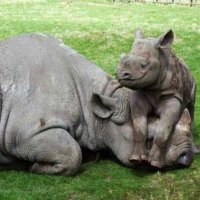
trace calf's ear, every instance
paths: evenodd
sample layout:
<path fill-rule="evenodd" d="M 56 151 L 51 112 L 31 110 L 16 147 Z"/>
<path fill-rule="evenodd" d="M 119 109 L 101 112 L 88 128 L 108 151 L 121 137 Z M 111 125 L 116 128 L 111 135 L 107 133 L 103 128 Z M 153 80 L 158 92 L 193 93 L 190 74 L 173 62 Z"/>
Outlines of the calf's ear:
<path fill-rule="evenodd" d="M 174 39 L 174 34 L 172 30 L 171 29 L 169 30 L 163 35 L 159 38 L 158 39 L 157 43 L 156 41 L 156 46 L 157 48 L 162 47 L 160 48 L 165 47 L 166 47 L 172 44 Z"/>
<path fill-rule="evenodd" d="M 115 101 L 116 103 L 115 99 L 110 97 L 95 93 L 93 93 L 91 100 L 91 104 L 93 113 L 97 116 L 104 119 L 110 117 L 113 113 L 114 111 Z"/>

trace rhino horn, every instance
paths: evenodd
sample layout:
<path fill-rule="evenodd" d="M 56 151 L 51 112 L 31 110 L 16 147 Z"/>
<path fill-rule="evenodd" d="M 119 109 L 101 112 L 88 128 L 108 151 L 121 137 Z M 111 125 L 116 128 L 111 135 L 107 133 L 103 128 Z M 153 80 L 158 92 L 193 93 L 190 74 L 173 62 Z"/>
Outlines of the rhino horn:
<path fill-rule="evenodd" d="M 136 29 L 135 34 L 135 39 L 143 39 L 144 38 L 144 34 L 143 33 L 140 29 Z"/>

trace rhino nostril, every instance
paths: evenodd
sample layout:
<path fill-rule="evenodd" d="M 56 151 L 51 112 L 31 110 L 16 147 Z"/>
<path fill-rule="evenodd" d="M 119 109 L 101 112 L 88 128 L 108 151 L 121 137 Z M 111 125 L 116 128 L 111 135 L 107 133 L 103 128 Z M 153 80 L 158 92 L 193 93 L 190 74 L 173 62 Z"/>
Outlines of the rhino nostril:
<path fill-rule="evenodd" d="M 130 73 L 126 72 L 124 74 L 123 72 L 123 77 L 126 78 L 130 78 Z"/>
<path fill-rule="evenodd" d="M 189 151 L 189 152 L 181 154 L 179 158 L 177 160 L 177 164 L 182 165 L 186 167 L 189 167 L 191 164 L 193 160 L 193 155 L 192 151 Z"/>

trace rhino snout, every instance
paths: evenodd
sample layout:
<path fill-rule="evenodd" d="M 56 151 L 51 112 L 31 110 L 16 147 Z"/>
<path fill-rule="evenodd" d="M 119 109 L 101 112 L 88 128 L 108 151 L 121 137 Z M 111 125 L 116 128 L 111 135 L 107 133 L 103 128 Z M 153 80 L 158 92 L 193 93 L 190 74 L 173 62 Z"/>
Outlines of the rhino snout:
<path fill-rule="evenodd" d="M 177 164 L 181 165 L 185 167 L 189 167 L 192 163 L 193 159 L 193 154 L 192 150 L 191 150 L 187 152 L 180 155 L 180 156 L 177 160 Z"/>
<path fill-rule="evenodd" d="M 131 79 L 131 76 L 130 72 L 126 71 L 122 72 L 118 72 L 117 74 L 117 78 L 118 80 L 125 79 Z"/>

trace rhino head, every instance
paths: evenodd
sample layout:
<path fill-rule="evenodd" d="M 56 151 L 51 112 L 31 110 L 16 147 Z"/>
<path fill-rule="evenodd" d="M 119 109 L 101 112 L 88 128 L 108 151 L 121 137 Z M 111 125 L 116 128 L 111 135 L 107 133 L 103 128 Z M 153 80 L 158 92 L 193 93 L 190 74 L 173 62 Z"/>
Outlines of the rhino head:
<path fill-rule="evenodd" d="M 130 54 L 122 56 L 117 70 L 117 78 L 121 84 L 132 89 L 139 89 L 144 88 L 150 86 L 156 82 L 160 74 L 161 68 L 166 63 L 162 63 L 162 49 L 167 47 L 172 44 L 174 37 L 172 30 L 167 31 L 166 33 L 158 38 L 149 38 L 145 39 L 142 32 L 138 29 L 135 33 L 135 40 L 133 44 L 132 51 Z"/>
<path fill-rule="evenodd" d="M 165 154 L 165 162 L 166 166 L 164 167 L 180 166 L 184 167 L 188 167 L 192 164 L 194 153 L 193 149 L 194 143 L 191 128 L 191 123 L 192 121 L 189 113 L 187 109 L 185 109 L 179 121 L 175 127 L 174 132 L 169 139 L 169 140 L 166 147 Z M 147 149 L 150 150 L 154 136 L 154 128 L 156 119 L 155 117 L 151 117 L 147 120 L 149 120 L 148 125 L 148 134 Z"/>
<path fill-rule="evenodd" d="M 103 148 L 110 149 L 117 158 L 125 165 L 131 167 L 134 165 L 129 159 L 130 156 L 133 150 L 133 129 L 130 111 L 130 107 L 129 94 L 125 91 L 128 90 L 124 88 L 116 91 L 114 95 L 108 96 L 104 94 L 93 93 L 91 101 L 92 111 L 95 117 L 94 122 L 95 120 L 95 130 L 97 137 L 98 144 L 102 146 Z"/>
<path fill-rule="evenodd" d="M 106 148 L 110 149 L 119 160 L 124 164 L 129 167 L 134 167 L 134 163 L 130 160 L 133 149 L 133 128 L 131 116 L 130 111 L 130 106 L 129 95 L 125 98 L 127 92 L 123 93 L 118 96 L 112 97 L 107 97 L 102 95 L 94 94 L 92 101 L 92 110 L 96 117 L 95 122 L 96 130 L 98 137 L 99 143 L 104 143 Z M 193 144 L 191 128 L 191 118 L 189 113 L 186 108 L 183 113 L 172 134 L 167 144 L 165 154 L 165 159 L 166 167 L 170 166 L 174 167 L 179 166 L 187 167 L 190 166 L 193 160 L 193 152 L 192 148 Z M 148 150 L 150 150 L 153 143 L 155 126 L 156 117 L 152 116 L 148 118 L 148 137 L 146 145 Z"/>

